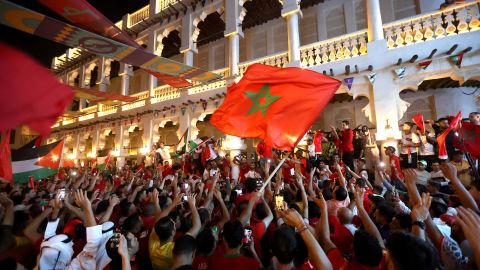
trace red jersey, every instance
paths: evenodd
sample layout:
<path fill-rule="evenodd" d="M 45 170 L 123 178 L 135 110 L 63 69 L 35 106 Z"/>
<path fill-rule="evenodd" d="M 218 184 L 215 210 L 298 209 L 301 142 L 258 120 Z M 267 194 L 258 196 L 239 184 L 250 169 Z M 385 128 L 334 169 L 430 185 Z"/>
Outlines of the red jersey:
<path fill-rule="evenodd" d="M 192 268 L 195 270 L 207 270 L 211 268 L 210 266 L 211 264 L 211 256 L 208 257 L 203 255 L 196 255 L 192 263 Z"/>
<path fill-rule="evenodd" d="M 382 260 L 378 266 L 372 267 L 366 266 L 359 263 L 354 259 L 351 261 L 346 260 L 339 249 L 333 249 L 333 250 L 328 251 L 327 256 L 332 264 L 334 270 L 341 270 L 339 269 L 346 270 L 377 270 L 384 269 L 384 261 L 385 257 L 382 258 Z"/>
<path fill-rule="evenodd" d="M 343 153 L 348 152 L 352 152 L 354 151 L 353 144 L 353 131 L 350 129 L 346 129 L 342 131 L 341 145 L 341 149 Z"/>
<path fill-rule="evenodd" d="M 391 176 L 392 179 L 394 179 L 395 173 L 398 172 L 398 174 L 402 181 L 404 179 L 404 175 L 401 169 L 400 164 L 400 159 L 398 156 L 392 155 L 389 160 L 390 160 Z"/>
<path fill-rule="evenodd" d="M 257 270 L 262 268 L 259 262 L 253 258 L 246 257 L 239 254 L 225 254 L 220 256 L 216 256 L 212 261 L 210 269 L 215 270 L 223 270 L 227 269 L 232 270 L 246 270 L 244 269 L 253 270 Z"/>

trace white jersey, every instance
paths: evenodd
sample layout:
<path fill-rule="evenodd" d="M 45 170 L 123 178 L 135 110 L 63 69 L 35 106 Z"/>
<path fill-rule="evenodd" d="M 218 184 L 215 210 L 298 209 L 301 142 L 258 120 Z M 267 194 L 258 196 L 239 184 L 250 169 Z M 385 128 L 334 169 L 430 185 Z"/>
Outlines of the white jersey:
<path fill-rule="evenodd" d="M 403 133 L 402 134 L 401 144 L 414 143 L 420 143 L 420 139 L 419 138 L 416 134 L 412 133 L 411 133 L 407 135 Z M 410 153 L 415 153 L 417 152 L 417 148 L 415 147 L 401 147 L 401 154 L 408 154 L 408 148 L 410 148 Z"/>
<path fill-rule="evenodd" d="M 434 146 L 430 143 L 428 142 L 427 137 L 433 139 L 435 139 L 435 135 L 433 133 L 429 133 L 425 135 L 423 135 L 420 137 L 421 141 L 420 151 L 420 155 L 426 156 L 435 155 Z"/>

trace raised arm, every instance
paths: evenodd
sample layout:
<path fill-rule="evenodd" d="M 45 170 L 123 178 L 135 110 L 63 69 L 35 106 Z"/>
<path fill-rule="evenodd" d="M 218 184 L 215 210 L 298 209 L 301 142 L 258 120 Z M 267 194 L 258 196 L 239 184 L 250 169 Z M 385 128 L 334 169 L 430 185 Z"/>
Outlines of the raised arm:
<path fill-rule="evenodd" d="M 7 195 L 2 193 L 1 195 L 0 193 L 0 205 L 4 206 L 5 212 L 3 217 L 2 226 L 2 234 L 3 238 L 1 243 L 0 246 L 0 252 L 2 252 L 15 245 L 15 238 L 12 232 L 12 229 L 14 221 L 14 217 L 13 204 L 12 200 L 9 199 Z"/>
<path fill-rule="evenodd" d="M 85 215 L 85 227 L 92 227 L 97 225 L 93 212 L 90 200 L 89 200 L 87 195 L 87 191 L 85 191 L 77 190 L 74 195 L 75 195 L 75 201 L 77 205 L 79 205 L 82 209 Z"/>
<path fill-rule="evenodd" d="M 303 217 L 308 219 L 308 201 L 307 196 L 305 190 L 305 188 L 303 184 L 303 180 L 301 175 L 297 173 L 296 172 L 296 177 L 298 188 L 299 186 L 299 191 L 297 192 L 301 192 L 303 208 Z"/>
<path fill-rule="evenodd" d="M 216 189 L 214 195 L 218 202 L 219 202 L 222 213 L 222 219 L 218 222 L 218 226 L 223 227 L 224 223 L 226 223 L 229 219 L 230 221 L 230 215 L 228 210 L 225 204 L 220 191 Z"/>
<path fill-rule="evenodd" d="M 29 239 L 31 243 L 35 243 L 40 239 L 44 236 L 38 232 L 38 229 L 43 221 L 45 220 L 52 211 L 52 208 L 48 208 L 45 210 L 32 220 L 23 231 L 25 236 Z"/>
<path fill-rule="evenodd" d="M 310 261 L 316 269 L 323 270 L 332 270 L 333 267 L 324 251 L 319 244 L 304 222 L 302 217 L 296 210 L 292 209 L 288 209 L 281 214 L 285 222 L 289 225 L 295 227 L 305 243 L 307 247 Z"/>
<path fill-rule="evenodd" d="M 336 162 L 335 167 L 336 167 L 339 178 L 340 186 L 344 187 L 346 189 L 347 187 L 345 178 L 342 173 L 341 170 L 341 168 L 338 162 L 337 164 Z"/>
<path fill-rule="evenodd" d="M 470 208 L 478 212 L 479 210 L 478 206 L 474 199 L 469 192 L 457 177 L 457 171 L 456 167 L 452 164 L 447 162 L 441 165 L 441 169 L 445 177 L 449 179 L 454 187 L 455 188 L 455 192 L 458 196 L 459 197 L 461 202 L 465 207 Z"/>
<path fill-rule="evenodd" d="M 98 223 L 101 224 L 108 221 L 110 218 L 114 208 L 120 202 L 119 198 L 116 195 L 112 195 L 109 199 L 109 205 L 103 216 L 100 219 Z"/>
<path fill-rule="evenodd" d="M 405 180 L 406 186 L 410 200 L 410 201 L 412 205 L 416 205 L 421 203 L 421 199 L 420 195 L 416 186 L 416 172 L 412 169 L 406 169 L 405 171 L 404 169 Z"/>
<path fill-rule="evenodd" d="M 477 213 L 471 209 L 467 209 L 463 207 L 458 208 L 459 215 L 459 219 L 456 220 L 461 226 L 465 236 L 467 239 L 473 251 L 476 262 L 480 262 L 480 240 L 479 236 L 480 232 L 480 218 Z"/>
<path fill-rule="evenodd" d="M 195 196 L 197 195 L 191 194 L 189 195 L 188 196 L 188 202 L 191 212 L 192 220 L 192 224 L 193 224 L 189 231 L 186 233 L 188 234 L 195 238 L 198 234 L 201 228 L 201 222 L 199 214 L 195 204 Z"/>
<path fill-rule="evenodd" d="M 330 231 L 328 219 L 328 210 L 327 205 L 322 193 L 319 193 L 319 198 L 311 197 L 314 202 L 320 207 L 321 213 L 320 219 L 315 229 L 316 234 L 318 241 L 319 239 L 320 244 L 325 252 L 328 252 L 333 249 L 337 248 L 331 240 L 330 235 Z"/>
<path fill-rule="evenodd" d="M 253 208 L 256 202 L 262 197 L 262 193 L 258 192 L 255 192 L 251 199 L 250 199 L 246 208 L 244 209 L 239 218 L 239 220 L 242 224 L 243 225 L 248 224 L 250 220 Z"/>
<path fill-rule="evenodd" d="M 358 211 L 359 216 L 364 226 L 367 233 L 368 233 L 374 237 L 379 241 L 380 246 L 384 249 L 385 247 L 383 240 L 380 233 L 378 229 L 374 223 L 369 216 L 367 212 L 364 207 L 363 201 L 364 195 L 364 190 L 361 188 L 357 188 L 355 194 L 355 200 Z"/>
<path fill-rule="evenodd" d="M 420 203 L 419 203 L 413 207 L 411 214 L 412 220 L 414 222 L 412 228 L 412 234 L 416 235 L 417 236 L 423 240 L 426 240 L 425 235 L 425 229 L 421 226 L 418 224 L 424 223 L 427 219 L 429 216 L 429 210 L 431 203 L 432 199 L 430 195 L 427 193 L 423 193 L 422 196 Z"/>

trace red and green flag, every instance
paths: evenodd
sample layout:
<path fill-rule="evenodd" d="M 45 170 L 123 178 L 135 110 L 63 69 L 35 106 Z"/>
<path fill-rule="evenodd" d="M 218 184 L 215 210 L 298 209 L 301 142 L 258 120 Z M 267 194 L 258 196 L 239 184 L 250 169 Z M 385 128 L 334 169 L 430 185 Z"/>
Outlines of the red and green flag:
<path fill-rule="evenodd" d="M 240 81 L 228 87 L 226 98 L 222 105 L 216 110 L 211 119 L 211 123 L 224 133 L 239 137 L 262 138 L 268 146 L 282 150 L 290 151 L 295 147 L 323 110 L 342 83 L 335 79 L 316 72 L 299 68 L 281 68 L 259 64 L 252 64 L 248 69 Z"/>
<path fill-rule="evenodd" d="M 424 119 L 422 114 L 417 114 L 412 117 L 412 121 L 421 129 L 422 133 L 425 133 L 425 128 Z"/>
<path fill-rule="evenodd" d="M 33 148 L 24 148 L 11 151 L 11 156 L 13 179 L 15 183 L 28 183 L 31 177 L 36 180 L 51 176 L 57 173 L 62 157 L 63 147 L 64 141 L 62 140 L 57 142 Z"/>
<path fill-rule="evenodd" d="M 422 61 L 418 63 L 418 66 L 424 70 L 432 63 L 432 60 L 424 60 L 426 61 Z"/>
<path fill-rule="evenodd" d="M 96 168 L 101 171 L 105 171 L 107 168 L 110 162 L 111 157 L 109 156 L 111 155 L 106 155 L 108 156 L 98 157 L 97 156 L 96 163 Z"/>
<path fill-rule="evenodd" d="M 456 116 L 451 120 L 449 125 L 444 132 L 437 137 L 437 142 L 439 147 L 439 151 L 438 155 L 439 159 L 448 159 L 448 154 L 446 148 L 446 142 L 445 144 L 446 137 L 449 133 L 451 131 L 457 128 L 458 125 L 461 119 L 461 112 L 458 112 Z"/>
<path fill-rule="evenodd" d="M 461 65 L 463 58 L 464 53 L 463 52 L 458 54 L 450 56 L 449 57 L 453 64 L 455 64 L 459 69 L 461 66 Z"/>

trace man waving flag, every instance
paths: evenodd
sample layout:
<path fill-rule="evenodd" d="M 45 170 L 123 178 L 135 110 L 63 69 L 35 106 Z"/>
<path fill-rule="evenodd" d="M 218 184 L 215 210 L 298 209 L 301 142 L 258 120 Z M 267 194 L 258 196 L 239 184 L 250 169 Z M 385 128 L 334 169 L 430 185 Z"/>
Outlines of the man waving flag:
<path fill-rule="evenodd" d="M 282 150 L 290 151 L 294 148 L 328 103 L 342 83 L 340 81 L 313 71 L 296 68 L 281 68 L 259 64 L 253 64 L 248 69 L 239 83 L 231 85 L 228 89 L 225 101 L 215 112 L 211 119 L 211 123 L 220 130 L 227 134 L 240 137 L 253 137 L 262 138 L 266 145 Z"/>

